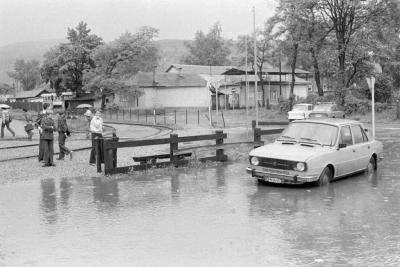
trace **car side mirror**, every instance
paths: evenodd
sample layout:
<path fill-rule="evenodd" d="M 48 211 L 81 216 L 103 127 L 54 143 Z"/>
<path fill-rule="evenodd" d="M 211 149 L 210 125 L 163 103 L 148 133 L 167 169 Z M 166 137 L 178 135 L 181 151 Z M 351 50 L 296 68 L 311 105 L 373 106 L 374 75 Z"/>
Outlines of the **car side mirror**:
<path fill-rule="evenodd" d="M 347 144 L 343 143 L 340 143 L 338 147 L 338 149 L 344 148 L 347 147 Z"/>

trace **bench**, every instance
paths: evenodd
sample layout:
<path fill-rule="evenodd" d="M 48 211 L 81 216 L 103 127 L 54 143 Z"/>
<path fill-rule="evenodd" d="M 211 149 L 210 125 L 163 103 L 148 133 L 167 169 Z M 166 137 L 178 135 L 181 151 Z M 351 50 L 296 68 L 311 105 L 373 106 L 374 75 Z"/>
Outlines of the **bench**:
<path fill-rule="evenodd" d="M 132 157 L 135 162 L 140 162 L 141 166 L 143 164 L 155 164 L 157 161 L 157 159 L 166 159 L 170 158 L 170 154 L 160 154 L 156 155 L 153 155 L 137 157 Z M 181 160 L 187 157 L 191 157 L 192 155 L 191 151 L 186 153 L 182 153 L 174 154 L 174 158 L 175 156 L 177 160 Z"/>

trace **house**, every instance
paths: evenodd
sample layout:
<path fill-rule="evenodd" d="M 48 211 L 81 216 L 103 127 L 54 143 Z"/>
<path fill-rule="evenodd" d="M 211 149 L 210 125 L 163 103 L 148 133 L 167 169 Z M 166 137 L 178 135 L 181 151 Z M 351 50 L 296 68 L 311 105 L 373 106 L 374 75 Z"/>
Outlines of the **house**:
<path fill-rule="evenodd" d="M 127 89 L 120 92 L 115 93 L 114 103 L 123 107 L 144 108 L 167 107 L 208 107 L 210 102 L 210 93 L 206 86 L 206 82 L 199 74 L 185 74 L 162 72 L 164 73 L 146 72 L 140 72 L 131 78 L 126 80 L 127 85 Z"/>
<path fill-rule="evenodd" d="M 21 102 L 43 102 L 43 100 L 42 95 L 51 92 L 49 89 L 39 88 L 36 89 L 27 91 L 22 91 L 16 92 L 15 96 L 13 99 L 9 99 L 12 101 Z"/>
<path fill-rule="evenodd" d="M 264 101 L 268 101 L 271 103 L 278 103 L 279 96 L 286 100 L 289 97 L 292 80 L 292 73 L 291 69 L 287 67 L 280 68 L 274 68 L 268 65 L 266 65 L 262 70 L 262 84 L 258 75 L 254 79 L 254 71 L 250 69 L 245 70 L 245 68 L 232 68 L 221 74 L 230 77 L 240 77 L 241 80 L 239 90 L 237 90 L 239 95 L 239 106 L 244 107 L 248 98 L 249 106 L 255 106 L 255 92 L 254 88 L 256 80 L 257 82 L 258 101 L 261 106 L 266 104 L 262 103 L 264 94 L 266 96 Z M 312 89 L 312 82 L 308 80 L 311 73 L 307 71 L 299 69 L 295 69 L 294 95 L 295 94 L 297 98 L 305 98 Z M 246 96 L 246 79 L 249 85 L 248 96 Z"/>

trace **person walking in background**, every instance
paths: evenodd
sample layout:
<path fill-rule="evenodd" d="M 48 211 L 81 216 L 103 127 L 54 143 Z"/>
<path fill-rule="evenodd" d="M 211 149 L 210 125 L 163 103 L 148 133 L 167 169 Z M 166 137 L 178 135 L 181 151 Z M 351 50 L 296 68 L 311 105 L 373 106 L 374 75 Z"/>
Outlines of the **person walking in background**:
<path fill-rule="evenodd" d="M 41 137 L 43 148 L 43 160 L 44 164 L 43 167 L 51 166 L 55 166 L 55 164 L 53 164 L 54 144 L 53 145 L 54 136 L 53 132 L 56 130 L 54 121 L 48 113 L 47 111 L 42 118 L 41 120 L 41 124 L 40 126 L 42 130 Z"/>
<path fill-rule="evenodd" d="M 41 138 L 42 134 L 41 122 L 44 116 L 46 115 L 49 105 L 48 103 L 44 103 L 43 106 L 43 110 L 38 113 L 37 118 L 35 122 L 35 125 L 39 130 L 40 139 L 39 144 L 39 149 L 38 160 L 39 162 L 43 160 L 44 151 L 43 148 L 43 139 Z"/>
<path fill-rule="evenodd" d="M 92 165 L 96 163 L 96 148 L 95 150 L 96 143 L 95 138 L 100 138 L 102 144 L 103 142 L 102 137 L 103 139 L 103 120 L 101 117 L 101 112 L 97 111 L 93 117 L 90 123 L 90 127 L 92 143 L 92 147 L 90 155 L 89 163 Z M 103 157 L 103 151 L 102 146 L 101 144 L 100 147 L 100 153 L 101 157 Z M 103 162 L 104 161 L 100 158 L 101 162 Z"/>
<path fill-rule="evenodd" d="M 24 113 L 23 113 L 27 124 L 24 127 L 25 130 L 28 136 L 28 140 L 32 140 L 34 126 L 33 128 L 33 120 L 32 115 L 29 114 L 27 109 L 23 108 L 25 109 L 22 109 Z"/>
<path fill-rule="evenodd" d="M 15 132 L 10 128 L 10 124 L 12 120 L 12 117 L 10 112 L 8 108 L 6 108 L 2 107 L 2 115 L 1 132 L 1 138 L 4 138 L 4 128 L 7 127 L 7 129 L 15 138 Z"/>
<path fill-rule="evenodd" d="M 58 114 L 57 126 L 58 134 L 59 154 L 59 158 L 58 156 L 57 160 L 63 160 L 66 154 L 69 154 L 70 158 L 71 161 L 72 159 L 72 151 L 65 146 L 65 142 L 68 135 L 69 137 L 69 131 L 66 118 L 64 111 L 59 111 Z"/>
<path fill-rule="evenodd" d="M 86 137 L 88 140 L 90 137 L 90 132 L 91 134 L 90 128 L 90 124 L 93 117 L 93 113 L 91 112 L 90 108 L 87 108 L 86 113 L 85 111 L 84 115 L 88 122 L 88 125 Z"/>

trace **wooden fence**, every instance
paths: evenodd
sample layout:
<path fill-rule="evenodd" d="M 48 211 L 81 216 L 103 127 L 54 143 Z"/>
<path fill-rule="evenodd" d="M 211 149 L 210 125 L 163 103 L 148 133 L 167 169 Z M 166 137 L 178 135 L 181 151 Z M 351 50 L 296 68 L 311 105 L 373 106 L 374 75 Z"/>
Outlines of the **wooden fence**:
<path fill-rule="evenodd" d="M 224 140 L 228 135 L 222 131 L 216 131 L 215 134 L 179 137 L 177 134 L 171 134 L 169 138 L 142 140 L 128 141 L 120 142 L 118 137 L 114 136 L 111 138 L 97 139 L 95 149 L 96 149 L 97 169 L 98 172 L 102 172 L 101 163 L 104 163 L 104 172 L 106 175 L 110 174 L 125 173 L 133 171 L 148 169 L 154 167 L 165 167 L 170 165 L 177 166 L 182 166 L 188 164 L 189 160 L 185 158 L 190 154 L 184 153 L 179 149 L 178 144 L 184 142 L 188 142 L 210 140 L 215 140 L 215 145 L 209 146 L 207 147 L 216 149 L 216 156 L 201 158 L 200 161 L 226 161 L 227 157 L 224 153 L 223 144 L 224 146 Z M 118 148 L 136 147 L 141 146 L 161 145 L 164 144 L 170 144 L 170 150 L 168 154 L 151 155 L 143 157 L 138 160 L 145 159 L 141 164 L 121 167 L 117 167 L 117 152 Z M 169 158 L 169 161 L 157 162 L 153 159 L 160 159 L 162 158 Z M 102 150 L 104 161 L 102 160 L 101 151 Z M 146 158 L 151 160 L 150 162 L 146 161 Z M 195 149 L 199 147 L 194 147 L 191 149 Z"/>

